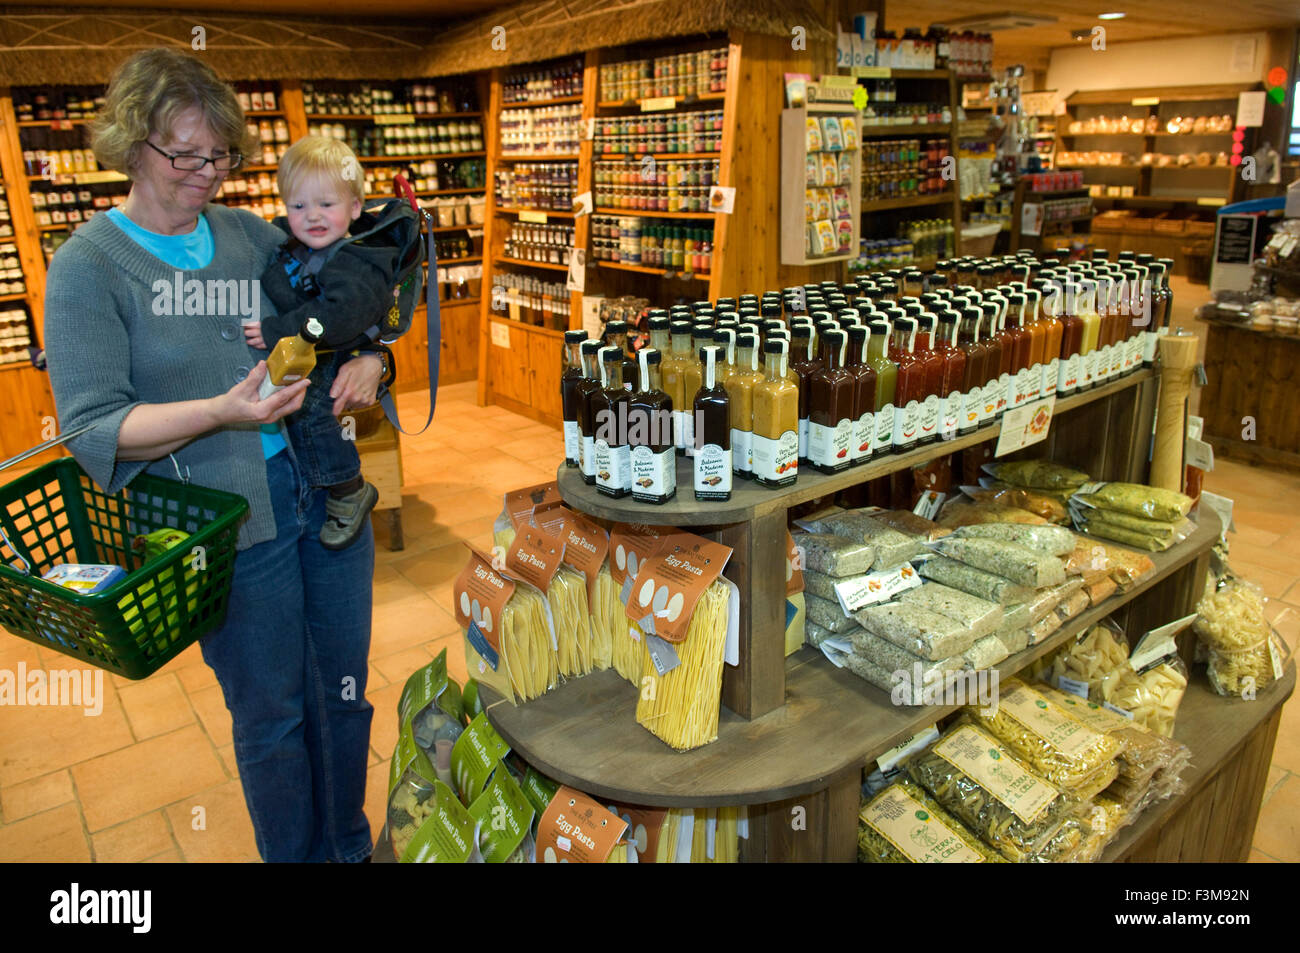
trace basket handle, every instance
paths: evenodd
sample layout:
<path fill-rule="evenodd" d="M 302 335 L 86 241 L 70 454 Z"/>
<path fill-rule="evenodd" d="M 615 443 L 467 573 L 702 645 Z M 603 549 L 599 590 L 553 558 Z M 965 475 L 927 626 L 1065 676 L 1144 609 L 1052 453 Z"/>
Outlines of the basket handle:
<path fill-rule="evenodd" d="M 55 437 L 6 460 L 0 462 L 0 471 L 4 470 L 77 437 L 87 432 L 97 426 L 97 422 L 91 422 Z"/>

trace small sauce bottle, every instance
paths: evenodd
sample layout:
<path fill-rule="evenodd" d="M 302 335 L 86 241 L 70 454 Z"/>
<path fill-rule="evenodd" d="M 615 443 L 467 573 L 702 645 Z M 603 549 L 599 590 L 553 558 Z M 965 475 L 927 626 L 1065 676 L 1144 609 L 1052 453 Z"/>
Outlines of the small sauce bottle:
<path fill-rule="evenodd" d="M 847 348 L 848 334 L 839 330 L 827 330 L 823 336 L 827 354 L 825 365 L 811 376 L 809 383 L 809 441 L 808 457 L 813 466 L 822 472 L 834 473 L 850 467 L 854 428 L 853 405 L 855 378 L 843 366 Z"/>
<path fill-rule="evenodd" d="M 602 375 L 598 357 L 601 346 L 600 341 L 586 340 L 580 344 L 580 355 L 584 376 L 576 386 L 575 397 L 580 438 L 579 449 L 579 465 L 584 483 L 594 485 L 596 481 L 595 452 L 595 422 L 592 410 L 592 399 L 601 388 Z"/>
<path fill-rule="evenodd" d="M 713 335 L 713 341 L 721 350 L 717 370 L 717 380 L 724 388 L 728 379 L 734 371 L 735 365 L 735 341 L 737 334 L 735 326 L 716 326 Z"/>
<path fill-rule="evenodd" d="M 821 365 L 812 353 L 812 330 L 806 324 L 798 323 L 791 327 L 791 352 L 793 356 L 789 362 L 790 370 L 795 374 L 799 390 L 799 458 L 802 462 L 808 459 L 808 422 L 809 418 L 808 389 L 808 382 L 813 373 L 820 369 Z"/>
<path fill-rule="evenodd" d="M 1007 389 L 1007 406 L 1018 407 L 1028 400 L 1028 379 L 1031 360 L 1033 337 L 1032 331 L 1024 326 L 1025 296 L 1018 292 L 1013 292 L 1007 296 L 1007 330 L 1010 346 L 1011 358 Z"/>
<path fill-rule="evenodd" d="M 734 472 L 744 479 L 751 479 L 753 475 L 752 442 L 753 432 L 753 389 L 764 380 L 764 374 L 758 370 L 758 335 L 746 333 L 739 336 L 736 342 L 737 363 L 724 385 L 729 396 L 732 457 Z"/>
<path fill-rule="evenodd" d="M 726 389 L 718 383 L 716 373 L 717 362 L 721 355 L 718 346 L 705 346 L 700 353 L 703 370 L 702 383 L 693 400 L 694 417 L 699 422 L 695 436 L 694 475 L 695 500 L 730 500 L 732 488 L 732 460 L 729 399 Z"/>
<path fill-rule="evenodd" d="M 564 334 L 564 363 L 560 381 L 561 389 L 564 445 L 566 467 L 575 468 L 579 466 L 581 439 L 578 422 L 578 411 L 577 388 L 585 376 L 580 344 L 588 338 L 586 330 L 567 330 Z"/>
<path fill-rule="evenodd" d="M 940 438 L 946 440 L 956 437 L 963 409 L 963 396 L 964 376 L 966 365 L 966 355 L 957 345 L 959 314 L 949 309 L 944 309 L 938 314 L 939 330 L 934 349 L 942 358 L 943 366 L 940 388 Z"/>
<path fill-rule="evenodd" d="M 1100 356 L 1097 352 L 1100 335 L 1101 320 L 1096 310 L 1096 282 L 1087 278 L 1076 285 L 1076 312 L 1084 323 L 1083 339 L 1081 347 L 1081 354 L 1083 358 L 1083 373 L 1080 381 L 1079 390 L 1088 389 L 1096 385 L 1098 376 Z"/>
<path fill-rule="evenodd" d="M 995 421 L 998 417 L 1005 398 L 1005 388 L 1002 382 L 1001 371 L 1003 360 L 1004 343 L 1000 321 L 1002 314 L 1002 305 L 996 302 L 991 302 L 986 299 L 981 306 L 984 316 L 983 326 L 986 331 L 985 339 L 986 347 L 990 354 L 987 370 L 989 377 L 984 386 L 985 405 L 981 419 L 981 424 Z"/>
<path fill-rule="evenodd" d="M 1054 295 L 1059 300 L 1061 309 L 1058 313 L 1063 328 L 1060 354 L 1061 360 L 1057 389 L 1058 394 L 1063 396 L 1079 391 L 1083 370 L 1082 350 L 1084 335 L 1084 322 L 1075 312 L 1076 286 L 1072 283 L 1067 283 L 1062 290 L 1054 289 Z"/>
<path fill-rule="evenodd" d="M 1025 302 L 1023 307 L 1024 323 L 1030 334 L 1030 349 L 1029 366 L 1025 374 L 1023 386 L 1026 401 L 1036 401 L 1042 394 L 1042 383 L 1043 367 L 1048 337 L 1048 327 L 1040 318 L 1037 294 L 1031 289 L 1027 288 L 1020 292 Z"/>
<path fill-rule="evenodd" d="M 594 394 L 591 401 L 593 419 L 595 426 L 595 449 L 596 487 L 601 494 L 617 498 L 627 496 L 631 491 L 630 448 L 627 442 L 629 394 L 622 379 L 624 353 L 619 346 L 605 346 L 600 353 L 602 372 L 601 389 Z"/>
<path fill-rule="evenodd" d="M 980 308 L 968 307 L 962 313 L 962 320 L 959 327 L 959 346 L 967 357 L 962 379 L 962 413 L 958 425 L 958 433 L 963 434 L 972 432 L 980 426 L 984 417 L 984 384 L 987 374 L 988 352 L 987 344 L 981 338 L 983 316 Z"/>
<path fill-rule="evenodd" d="M 935 314 L 923 313 L 917 318 L 918 328 L 915 338 L 914 353 L 924 369 L 921 403 L 918 420 L 917 444 L 928 444 L 938 440 L 941 424 L 941 389 L 943 373 L 943 356 L 934 350 L 935 337 L 938 322 Z"/>
<path fill-rule="evenodd" d="M 889 359 L 887 352 L 891 329 L 887 321 L 877 320 L 869 323 L 870 337 L 867 348 L 867 362 L 876 372 L 875 433 L 872 443 L 873 454 L 878 456 L 893 453 L 893 427 L 895 415 L 894 401 L 896 392 L 897 364 Z"/>
<path fill-rule="evenodd" d="M 673 441 L 678 452 L 684 454 L 686 446 L 683 415 L 686 399 L 684 375 L 686 366 L 692 362 L 691 339 L 691 324 L 686 321 L 672 321 L 670 327 L 671 353 L 661 358 L 661 368 L 662 386 L 672 402 L 673 426 Z"/>
<path fill-rule="evenodd" d="M 895 419 L 893 431 L 893 443 L 896 452 L 905 452 L 915 447 L 919 434 L 919 420 L 924 399 L 925 367 L 914 352 L 917 329 L 916 319 L 904 316 L 896 320 L 893 327 L 894 345 L 893 352 L 898 354 L 898 367 L 895 397 Z"/>
<path fill-rule="evenodd" d="M 692 327 L 692 342 L 689 360 L 684 364 L 682 373 L 683 385 L 683 403 L 682 408 L 683 436 L 685 452 L 688 457 L 694 457 L 696 449 L 696 438 L 694 432 L 694 415 L 690 410 L 693 400 L 693 396 L 700 388 L 703 378 L 703 371 L 698 357 L 703 347 L 712 344 L 712 329 L 710 325 L 697 324 Z"/>
<path fill-rule="evenodd" d="M 280 338 L 266 360 L 267 374 L 259 388 L 259 398 L 264 400 L 282 388 L 310 375 L 316 364 L 316 344 L 324 334 L 323 325 L 314 316 L 306 320 L 296 336 Z"/>
<path fill-rule="evenodd" d="M 631 355 L 628 349 L 628 326 L 626 321 L 617 320 L 608 322 L 605 329 L 604 342 L 607 346 L 614 346 L 619 347 L 623 354 L 621 373 L 624 388 L 629 392 L 635 390 L 635 384 L 639 372 L 635 360 Z"/>
<path fill-rule="evenodd" d="M 639 351 L 638 360 L 642 387 L 631 396 L 628 409 L 628 441 L 630 449 L 631 495 L 635 501 L 656 504 L 667 503 L 676 494 L 676 457 L 673 439 L 672 400 L 662 389 L 660 351 L 652 347 Z"/>
<path fill-rule="evenodd" d="M 871 332 L 866 325 L 856 324 L 847 329 L 848 340 L 848 356 L 846 368 L 854 378 L 853 420 L 854 426 L 850 457 L 852 465 L 859 465 L 866 462 L 871 457 L 876 429 L 875 419 L 877 386 L 878 382 L 876 369 L 868 362 L 868 344 Z"/>
<path fill-rule="evenodd" d="M 1033 298 L 1038 315 L 1038 323 L 1044 327 L 1046 331 L 1042 361 L 1042 373 L 1039 390 L 1040 397 L 1044 398 L 1056 395 L 1059 377 L 1061 345 L 1063 326 L 1053 310 L 1049 312 L 1045 296 L 1050 289 L 1050 284 L 1039 278 L 1028 292 Z"/>

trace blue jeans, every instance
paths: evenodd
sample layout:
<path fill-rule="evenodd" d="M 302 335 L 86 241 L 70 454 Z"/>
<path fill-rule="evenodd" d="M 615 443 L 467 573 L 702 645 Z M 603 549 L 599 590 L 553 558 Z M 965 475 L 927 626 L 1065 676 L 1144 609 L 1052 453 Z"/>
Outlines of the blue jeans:
<path fill-rule="evenodd" d="M 334 552 L 323 549 L 318 536 L 325 517 L 326 492 L 302 486 L 290 450 L 265 461 L 278 536 L 237 554 L 227 620 L 222 627 L 200 640 L 203 658 L 214 670 L 232 716 L 236 758 L 259 852 L 266 862 L 356 862 L 371 852 L 370 828 L 363 810 L 372 708 L 365 696 L 371 620 L 374 541 L 369 523 L 354 546 Z"/>
<path fill-rule="evenodd" d="M 337 375 L 340 353 L 326 353 L 318 356 L 317 366 L 310 375 L 311 382 L 301 409 L 285 419 L 290 442 L 293 447 L 305 481 L 309 487 L 329 487 L 352 480 L 361 474 L 359 454 L 354 441 L 343 438 L 339 421 L 333 414 L 333 399 L 328 395 Z"/>

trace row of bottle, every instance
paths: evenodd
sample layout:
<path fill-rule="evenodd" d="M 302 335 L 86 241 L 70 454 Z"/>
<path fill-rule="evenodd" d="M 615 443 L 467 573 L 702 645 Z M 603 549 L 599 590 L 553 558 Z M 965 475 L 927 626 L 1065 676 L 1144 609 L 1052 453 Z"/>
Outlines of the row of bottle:
<path fill-rule="evenodd" d="M 0 183 L 0 238 L 5 238 L 13 236 L 13 228 L 11 215 L 8 203 L 2 183 Z"/>
<path fill-rule="evenodd" d="M 0 312 L 0 364 L 17 363 L 28 360 L 30 356 L 28 349 L 31 345 L 30 322 L 26 310 L 19 308 L 14 308 Z"/>
<path fill-rule="evenodd" d="M 545 101 L 550 99 L 577 96 L 581 96 L 584 66 L 582 59 L 578 58 L 557 65 L 508 74 L 502 82 L 502 102 L 508 104 Z"/>
<path fill-rule="evenodd" d="M 572 225 L 540 224 L 512 222 L 504 244 L 503 253 L 507 258 L 561 265 L 568 265 L 574 242 L 575 229 Z"/>
<path fill-rule="evenodd" d="M 577 155 L 582 135 L 581 105 L 574 104 L 531 108 L 515 108 L 502 110 L 499 121 L 501 150 L 502 156 L 525 155 Z"/>
<path fill-rule="evenodd" d="M 507 207 L 568 211 L 572 211 L 578 176 L 578 164 L 574 162 L 552 162 L 530 163 L 519 162 L 508 165 L 494 172 L 497 204 Z"/>
<path fill-rule="evenodd" d="M 653 58 L 626 61 L 600 66 L 598 78 L 601 102 L 622 102 L 627 100 L 660 97 L 682 97 L 725 92 L 728 57 L 727 47 L 689 53 L 671 54 Z"/>
<path fill-rule="evenodd" d="M 90 119 L 105 103 L 103 86 L 56 89 L 38 88 L 14 88 L 13 93 L 13 105 L 17 120 L 21 122 L 39 120 Z"/>
<path fill-rule="evenodd" d="M 0 295 L 19 294 L 25 293 L 26 287 L 18 251 L 16 244 L 9 242 L 0 242 Z M 7 208 L 0 215 L 8 216 Z"/>
<path fill-rule="evenodd" d="M 302 86 L 305 111 L 310 115 L 374 115 L 431 114 L 476 111 L 477 95 L 469 82 L 459 82 L 434 84 L 425 82 L 401 83 L 392 87 L 374 86 L 367 83 L 323 88 L 309 82 Z M 273 96 L 269 106 L 265 105 L 266 90 L 262 93 L 265 109 L 275 109 Z"/>
<path fill-rule="evenodd" d="M 547 327 L 552 327 L 569 314 L 571 304 L 570 295 L 564 281 L 549 281 L 532 274 L 504 272 L 494 272 L 490 301 L 490 309 L 492 313 L 518 320 L 526 324 Z"/>

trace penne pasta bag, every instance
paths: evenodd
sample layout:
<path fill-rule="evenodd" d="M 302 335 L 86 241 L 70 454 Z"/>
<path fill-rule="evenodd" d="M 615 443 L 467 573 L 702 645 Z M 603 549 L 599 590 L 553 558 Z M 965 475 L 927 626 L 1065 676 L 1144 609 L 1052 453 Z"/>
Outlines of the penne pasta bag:
<path fill-rule="evenodd" d="M 627 831 L 628 823 L 586 795 L 566 786 L 561 786 L 539 821 L 536 848 L 536 863 L 607 863 Z M 625 862 L 628 853 L 625 849 L 620 852 Z"/>
<path fill-rule="evenodd" d="M 637 721 L 676 750 L 688 750 L 716 740 L 724 662 L 738 664 L 738 591 L 720 576 L 733 550 L 726 546 L 685 532 L 668 536 L 661 551 L 642 565 L 627 602 L 627 614 L 646 634 L 646 653 L 637 708 Z"/>
<path fill-rule="evenodd" d="M 640 626 L 628 617 L 625 607 L 633 584 L 643 563 L 656 554 L 672 529 L 641 524 L 616 524 L 610 532 L 608 563 L 602 574 L 607 581 L 600 581 L 597 606 L 593 610 L 597 615 L 597 624 L 605 625 L 611 644 L 611 666 L 634 686 L 640 688 L 645 656 L 645 635 Z"/>
<path fill-rule="evenodd" d="M 867 863 L 1003 863 L 1002 857 L 969 832 L 920 786 L 906 776 L 901 776 L 862 805 L 859 817 L 858 860 Z"/>

